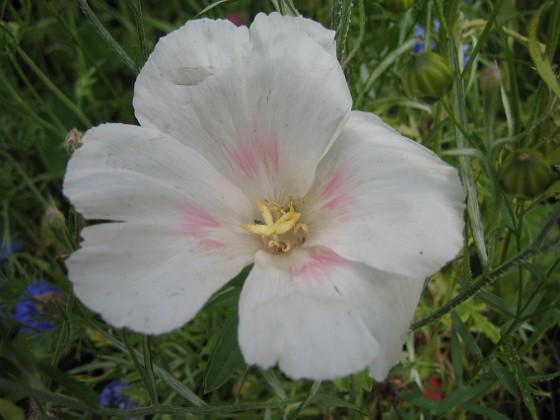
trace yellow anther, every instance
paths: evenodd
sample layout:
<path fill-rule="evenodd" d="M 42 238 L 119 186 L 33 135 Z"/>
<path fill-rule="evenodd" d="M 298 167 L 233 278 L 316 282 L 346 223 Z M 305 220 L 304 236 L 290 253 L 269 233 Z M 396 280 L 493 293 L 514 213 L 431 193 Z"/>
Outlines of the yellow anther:
<path fill-rule="evenodd" d="M 252 233 L 269 239 L 268 246 L 275 249 L 277 253 L 286 253 L 296 244 L 300 243 L 300 238 L 295 238 L 295 234 L 299 231 L 306 233 L 309 231 L 306 224 L 298 223 L 301 218 L 301 213 L 295 212 L 292 195 L 288 202 L 288 210 L 284 210 L 282 206 L 270 201 L 257 199 L 256 203 L 264 223 L 258 224 L 242 224 L 243 228 Z M 279 235 L 283 236 L 280 241 Z"/>
<path fill-rule="evenodd" d="M 266 201 L 262 201 L 258 199 L 256 199 L 256 203 L 262 216 L 263 216 L 264 222 L 267 226 L 271 226 L 275 223 L 274 222 L 272 215 L 268 206 L 268 202 Z"/>

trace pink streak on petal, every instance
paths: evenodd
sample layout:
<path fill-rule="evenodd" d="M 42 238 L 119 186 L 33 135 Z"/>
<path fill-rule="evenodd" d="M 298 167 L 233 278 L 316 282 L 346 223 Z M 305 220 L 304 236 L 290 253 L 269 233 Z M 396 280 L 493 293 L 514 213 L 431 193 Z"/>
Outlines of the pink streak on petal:
<path fill-rule="evenodd" d="M 332 209 L 342 209 L 349 204 L 348 203 L 352 196 L 353 186 L 348 177 L 345 168 L 334 168 L 328 175 L 328 179 L 325 187 L 321 195 L 321 199 L 324 203 L 321 208 Z"/>
<path fill-rule="evenodd" d="M 200 249 L 208 251 L 224 247 L 224 244 L 211 238 L 213 230 L 221 226 L 220 224 L 211 214 L 204 210 L 190 206 L 183 210 L 183 218 L 181 226 L 182 233 L 196 238 L 198 244 Z"/>
<path fill-rule="evenodd" d="M 290 274 L 307 282 L 314 282 L 319 283 L 328 282 L 331 278 L 332 271 L 334 267 L 344 264 L 345 260 L 341 257 L 329 249 L 320 249 L 322 250 L 309 252 L 307 261 L 302 266 L 295 269 L 290 267 Z"/>
<path fill-rule="evenodd" d="M 269 135 L 260 135 L 257 129 L 253 129 L 252 133 L 246 137 L 239 137 L 235 138 L 232 144 L 226 146 L 225 151 L 228 156 L 245 175 L 250 178 L 254 178 L 258 175 L 260 167 L 264 169 L 266 173 L 272 173 L 277 174 L 279 169 L 279 164 L 280 144 L 278 136 L 276 133 Z"/>

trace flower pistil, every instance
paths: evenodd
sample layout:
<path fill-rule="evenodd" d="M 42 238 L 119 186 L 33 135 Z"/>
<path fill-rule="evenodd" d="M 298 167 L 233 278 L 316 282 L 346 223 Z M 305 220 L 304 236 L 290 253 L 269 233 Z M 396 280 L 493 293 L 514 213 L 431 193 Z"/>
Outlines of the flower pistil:
<path fill-rule="evenodd" d="M 308 229 L 307 225 L 299 222 L 302 214 L 294 210 L 293 197 L 290 195 L 287 210 L 273 201 L 256 199 L 256 203 L 263 218 L 263 223 L 247 224 L 242 224 L 242 227 L 253 234 L 261 236 L 267 245 L 269 249 L 275 253 L 287 253 L 295 246 L 301 245 L 304 241 L 303 234 L 308 233 Z"/>

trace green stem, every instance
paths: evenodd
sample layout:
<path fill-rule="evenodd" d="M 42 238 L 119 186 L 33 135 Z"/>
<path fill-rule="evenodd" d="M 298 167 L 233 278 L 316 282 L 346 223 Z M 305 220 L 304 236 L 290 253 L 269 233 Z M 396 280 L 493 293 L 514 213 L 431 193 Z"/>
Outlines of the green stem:
<path fill-rule="evenodd" d="M 92 24 L 100 36 L 134 74 L 138 74 L 138 69 L 134 62 L 116 41 L 103 25 L 89 5 L 86 0 L 77 0 L 82 11 Z"/>
<path fill-rule="evenodd" d="M 483 229 L 478 202 L 478 198 L 476 184 L 470 157 L 461 154 L 459 158 L 460 174 L 467 193 L 467 212 L 473 237 L 481 262 L 485 266 L 488 261 Z M 452 106 L 456 117 L 459 123 L 463 127 L 468 127 L 467 121 L 463 85 L 462 79 L 460 76 L 460 65 L 458 57 L 456 44 L 454 39 L 447 24 L 443 9 L 442 0 L 435 0 L 436 8 L 442 28 L 442 33 L 446 34 L 449 59 L 452 71 L 455 76 L 453 81 L 452 98 Z M 460 128 L 455 124 L 455 133 L 457 141 L 457 148 L 464 149 L 468 147 L 468 141 Z"/>
<path fill-rule="evenodd" d="M 465 289 L 461 293 L 439 309 L 427 316 L 412 324 L 411 329 L 415 330 L 424 326 L 440 318 L 476 294 L 485 287 L 491 284 L 512 269 L 521 265 L 521 264 L 537 255 L 545 255 L 557 249 L 560 244 L 560 234 L 546 243 L 541 245 L 544 239 L 560 217 L 560 204 L 554 210 L 535 239 L 530 245 L 517 255 Z"/>
<path fill-rule="evenodd" d="M 69 99 L 65 96 L 63 92 L 58 89 L 55 85 L 48 77 L 33 61 L 25 52 L 21 47 L 17 47 L 16 51 L 29 66 L 33 71 L 43 82 L 52 93 L 71 110 L 80 121 L 87 127 L 91 127 L 92 125 L 90 121 L 76 105 Z"/>
<path fill-rule="evenodd" d="M 335 37 L 337 57 L 340 63 L 345 62 L 345 55 L 346 41 L 351 21 L 352 0 L 333 0 L 333 25 L 336 31 Z"/>

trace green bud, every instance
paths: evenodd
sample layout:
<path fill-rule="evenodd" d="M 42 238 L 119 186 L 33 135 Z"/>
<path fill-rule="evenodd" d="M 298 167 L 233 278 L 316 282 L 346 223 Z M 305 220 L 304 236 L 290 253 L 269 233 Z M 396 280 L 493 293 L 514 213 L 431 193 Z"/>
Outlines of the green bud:
<path fill-rule="evenodd" d="M 516 197 L 527 198 L 534 198 L 544 191 L 550 186 L 552 179 L 552 173 L 551 168 L 546 159 L 541 153 L 533 150 L 518 150 L 507 157 L 502 165 L 500 173 L 500 182 L 505 192 Z"/>
<path fill-rule="evenodd" d="M 45 227 L 53 231 L 65 231 L 66 227 L 65 218 L 63 214 L 54 206 L 49 206 L 46 210 L 43 217 L 43 222 Z"/>
<path fill-rule="evenodd" d="M 69 155 L 72 155 L 73 152 L 80 147 L 81 147 L 82 143 L 83 133 L 76 128 L 74 128 L 67 133 L 64 143 L 64 146 Z"/>
<path fill-rule="evenodd" d="M 442 97 L 450 88 L 453 76 L 449 67 L 444 59 L 438 54 L 428 51 L 412 56 L 405 66 L 402 72 L 401 78 L 404 90 L 407 96 L 413 99 L 417 99 L 429 103 L 433 103 Z"/>
<path fill-rule="evenodd" d="M 386 9 L 392 12 L 401 13 L 405 12 L 413 6 L 416 0 L 384 0 L 383 4 Z"/>

